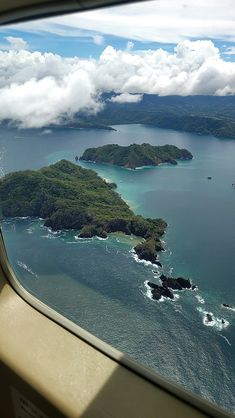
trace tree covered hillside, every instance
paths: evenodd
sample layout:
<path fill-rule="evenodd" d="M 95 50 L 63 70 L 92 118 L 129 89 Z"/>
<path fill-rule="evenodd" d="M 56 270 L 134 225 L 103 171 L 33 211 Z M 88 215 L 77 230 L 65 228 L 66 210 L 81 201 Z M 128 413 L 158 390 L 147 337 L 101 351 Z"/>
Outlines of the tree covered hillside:
<path fill-rule="evenodd" d="M 235 95 L 221 96 L 208 96 L 204 95 L 186 96 L 160 96 L 153 94 L 143 94 L 142 99 L 135 103 L 121 103 L 113 102 L 112 98 L 117 96 L 117 93 L 111 92 L 102 94 L 104 106 L 102 110 L 93 116 L 81 113 L 77 115 L 77 119 L 93 124 L 98 123 L 104 125 L 133 124 L 143 124 L 152 125 L 161 128 L 195 133 L 201 135 L 213 135 L 219 137 L 224 137 L 235 138 Z"/>
<path fill-rule="evenodd" d="M 120 146 L 116 144 L 111 144 L 85 150 L 85 151 L 80 159 L 82 160 L 91 161 L 99 163 L 106 163 L 113 164 L 132 169 L 143 166 L 151 165 L 156 166 L 162 163 L 168 163 L 176 165 L 177 163 L 176 159 L 187 160 L 194 158 L 191 153 L 185 149 L 180 149 L 173 145 L 155 146 L 145 143 L 141 145 L 135 144 L 127 146 Z"/>
<path fill-rule="evenodd" d="M 166 227 L 166 223 L 161 219 L 146 219 L 141 216 L 136 216 L 129 207 L 116 192 L 112 190 L 112 185 L 108 184 L 92 170 L 85 169 L 65 160 L 63 160 L 55 164 L 36 171 L 28 170 L 8 174 L 0 180 L 0 194 L 1 208 L 3 217 L 12 217 L 33 216 L 45 219 L 45 226 L 50 226 L 53 230 L 68 229 L 78 229 L 80 237 L 85 238 L 96 235 L 105 238 L 109 232 L 121 231 L 127 234 L 133 234 L 147 239 L 138 248 L 143 254 L 142 258 L 155 260 L 158 251 L 162 249 L 160 238 Z M 145 246 L 150 250 L 144 251 Z"/>

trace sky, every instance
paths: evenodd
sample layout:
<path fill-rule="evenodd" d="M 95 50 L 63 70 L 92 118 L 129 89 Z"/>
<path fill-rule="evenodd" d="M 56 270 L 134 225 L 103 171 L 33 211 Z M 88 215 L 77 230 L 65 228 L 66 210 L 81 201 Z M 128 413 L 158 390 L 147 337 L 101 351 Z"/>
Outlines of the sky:
<path fill-rule="evenodd" d="M 143 93 L 166 95 L 177 94 L 181 95 L 198 94 L 227 95 L 235 93 L 235 0 L 182 0 L 157 0 L 159 1 L 144 2 L 45 19 L 2 27 L 0 33 L 0 120 L 11 119 L 23 127 L 41 127 L 53 123 L 59 123 L 63 117 L 71 118 L 80 110 L 95 113 L 102 109 L 101 92 L 114 91 L 117 95 L 110 100 L 122 103 L 140 101 Z"/>

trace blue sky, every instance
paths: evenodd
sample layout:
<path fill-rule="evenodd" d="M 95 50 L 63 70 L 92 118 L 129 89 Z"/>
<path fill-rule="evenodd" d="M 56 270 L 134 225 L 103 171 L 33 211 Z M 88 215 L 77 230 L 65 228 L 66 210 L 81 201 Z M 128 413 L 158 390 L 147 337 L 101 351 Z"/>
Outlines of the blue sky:
<path fill-rule="evenodd" d="M 0 35 L 0 45 L 7 48 L 6 36 L 20 37 L 27 41 L 29 51 L 52 52 L 66 57 L 73 56 L 98 58 L 107 45 L 112 45 L 114 48 L 124 50 L 128 41 L 134 42 L 133 51 L 162 48 L 169 52 L 173 52 L 175 45 L 182 40 L 211 39 L 219 49 L 225 61 L 235 61 L 235 8 L 233 0 L 224 0 L 219 2 L 215 0 L 197 0 L 196 4 L 188 0 L 159 0 L 149 2 L 139 3 L 123 6 L 64 16 L 15 25 L 1 29 Z M 232 53 L 228 55 L 229 49 Z"/>

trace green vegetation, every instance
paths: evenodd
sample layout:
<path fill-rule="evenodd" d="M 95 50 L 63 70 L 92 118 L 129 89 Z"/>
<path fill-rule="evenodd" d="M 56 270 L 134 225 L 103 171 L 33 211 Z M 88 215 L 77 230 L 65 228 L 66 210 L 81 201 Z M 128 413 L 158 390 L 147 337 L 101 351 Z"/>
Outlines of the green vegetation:
<path fill-rule="evenodd" d="M 97 148 L 90 148 L 85 151 L 80 159 L 83 160 L 101 163 L 108 163 L 118 165 L 123 167 L 135 169 L 137 167 L 151 165 L 156 166 L 159 164 L 164 163 L 177 164 L 177 159 L 186 160 L 194 158 L 191 153 L 185 149 L 180 149 L 173 145 L 155 146 L 145 143 L 141 145 L 135 144 L 128 146 L 120 146 L 116 144 L 105 145 Z"/>
<path fill-rule="evenodd" d="M 222 137 L 235 138 L 235 95 L 219 96 L 208 96 L 204 95 L 186 96 L 160 96 L 152 94 L 144 94 L 142 100 L 137 103 L 111 103 L 110 98 L 115 95 L 115 92 L 102 94 L 103 101 L 105 105 L 102 111 L 93 116 L 82 114 L 83 122 L 96 123 L 103 125 L 134 124 L 146 124 L 156 126 L 160 128 L 167 129 L 190 132 L 200 135 L 212 135 L 218 137 Z"/>
<path fill-rule="evenodd" d="M 3 217 L 20 217 L 25 216 L 40 217 L 45 219 L 45 225 L 55 230 L 66 229 L 76 229 L 80 231 L 80 237 L 91 237 L 95 235 L 106 239 L 108 233 L 119 231 L 145 238 L 144 242 L 137 247 L 149 246 L 149 250 L 145 252 L 143 258 L 152 260 L 156 258 L 156 251 L 161 249 L 160 237 L 166 228 L 166 223 L 160 219 L 146 219 L 141 216 L 136 216 L 129 207 L 111 187 L 92 170 L 82 168 L 65 160 L 63 160 L 55 164 L 36 171 L 27 170 L 8 174 L 0 180 L 0 198 Z M 155 242 L 154 247 L 149 245 Z"/>

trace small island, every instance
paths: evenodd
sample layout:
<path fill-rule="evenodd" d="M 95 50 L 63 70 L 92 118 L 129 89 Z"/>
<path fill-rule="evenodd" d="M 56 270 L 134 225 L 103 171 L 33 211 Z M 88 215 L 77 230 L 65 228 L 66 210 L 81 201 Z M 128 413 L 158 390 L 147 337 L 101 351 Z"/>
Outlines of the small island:
<path fill-rule="evenodd" d="M 180 149 L 177 147 L 172 145 L 154 146 L 147 143 L 140 144 L 132 144 L 128 146 L 122 146 L 115 144 L 111 144 L 93 148 L 86 149 L 82 156 L 81 155 L 80 160 L 98 163 L 105 163 L 117 165 L 125 168 L 134 169 L 146 166 L 157 166 L 160 164 L 166 163 L 174 165 L 177 165 L 177 160 L 191 160 L 193 157 L 189 151 L 185 149 Z"/>
<path fill-rule="evenodd" d="M 163 250 L 160 238 L 164 233 L 167 225 L 163 219 L 153 219 L 136 216 L 126 203 L 114 189 L 115 185 L 104 180 L 92 170 L 86 169 L 65 160 L 61 160 L 55 164 L 36 170 L 30 170 L 15 172 L 8 174 L 0 180 L 0 195 L 2 216 L 7 218 L 12 217 L 39 217 L 45 219 L 44 225 L 54 230 L 71 229 L 78 230 L 80 238 L 90 238 L 94 236 L 105 238 L 112 232 L 122 232 L 128 235 L 132 234 L 145 240 L 139 244 L 135 248 L 137 255 L 141 258 L 152 262 L 156 261 L 158 251 Z"/>

